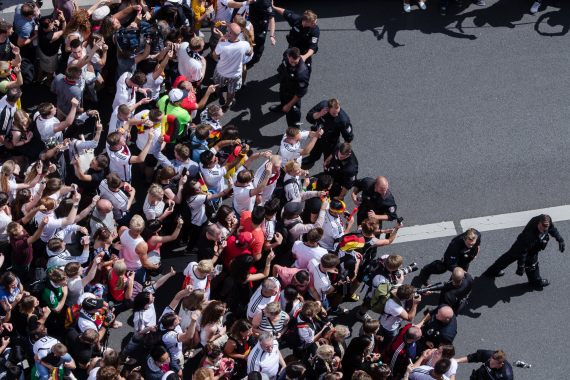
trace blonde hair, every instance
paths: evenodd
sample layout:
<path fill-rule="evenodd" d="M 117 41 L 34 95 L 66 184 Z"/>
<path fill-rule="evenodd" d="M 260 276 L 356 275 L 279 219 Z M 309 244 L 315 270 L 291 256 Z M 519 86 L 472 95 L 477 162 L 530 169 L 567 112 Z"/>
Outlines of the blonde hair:
<path fill-rule="evenodd" d="M 311 362 L 313 365 L 317 357 L 321 358 L 322 359 L 327 360 L 331 359 L 334 355 L 334 350 L 333 346 L 329 345 L 323 345 L 319 346 L 316 352 L 314 357 L 312 358 Z"/>
<path fill-rule="evenodd" d="M 282 310 L 282 308 L 279 302 L 271 302 L 267 304 L 265 309 L 263 310 L 267 313 L 273 315 L 277 315 L 281 314 Z"/>
<path fill-rule="evenodd" d="M 131 220 L 129 226 L 129 228 L 134 231 L 132 232 L 140 233 L 144 230 L 145 226 L 145 223 L 143 219 L 140 215 L 135 215 Z"/>
<path fill-rule="evenodd" d="M 282 160 L 281 156 L 277 155 L 274 155 L 270 157 L 270 162 L 275 166 L 281 166 Z"/>
<path fill-rule="evenodd" d="M 251 36 L 250 32 L 247 28 L 247 21 L 244 17 L 240 15 L 236 15 L 233 20 L 240 28 L 243 35 L 245 39 L 251 46 L 255 46 L 256 45 L 254 42 L 253 38 Z"/>
<path fill-rule="evenodd" d="M 204 290 L 200 289 L 196 289 L 187 296 L 183 298 L 182 303 L 182 309 L 188 311 L 194 309 L 199 311 L 203 311 L 203 303 L 205 300 L 205 294 Z"/>
<path fill-rule="evenodd" d="M 125 286 L 125 282 L 123 277 L 127 271 L 127 267 L 123 260 L 119 261 L 116 261 L 113 265 L 113 271 L 118 277 L 118 279 L 115 285 L 115 290 L 123 289 Z"/>
<path fill-rule="evenodd" d="M 164 192 L 163 187 L 156 183 L 152 183 L 147 192 L 149 196 L 159 196 L 164 197 Z"/>
<path fill-rule="evenodd" d="M 212 260 L 208 259 L 204 260 L 202 260 L 198 263 L 197 268 L 201 273 L 206 274 L 211 272 L 213 268 L 213 264 Z"/>
<path fill-rule="evenodd" d="M 348 329 L 345 325 L 338 325 L 334 328 L 333 332 L 334 331 L 332 335 L 340 339 L 343 339 L 349 336 L 349 332 L 350 333 Z"/>
<path fill-rule="evenodd" d="M 285 173 L 289 173 L 293 171 L 297 170 L 301 167 L 300 166 L 298 162 L 294 160 L 291 160 L 286 163 L 284 168 L 285 172 Z"/>
<path fill-rule="evenodd" d="M 30 168 L 28 173 L 26 176 L 24 183 L 27 183 L 25 184 L 32 182 L 40 173 L 37 172 L 37 164 L 41 161 L 36 161 L 29 165 Z"/>
<path fill-rule="evenodd" d="M 9 187 L 8 180 L 13 173 L 15 169 L 16 164 L 12 160 L 8 160 L 2 165 L 1 170 L 0 182 L 1 190 L 6 193 L 10 192 L 9 191 Z"/>
<path fill-rule="evenodd" d="M 56 343 L 52 348 L 52 352 L 56 355 L 61 357 L 68 353 L 68 349 L 67 348 L 64 344 L 60 343 Z"/>
<path fill-rule="evenodd" d="M 20 109 L 19 108 L 14 115 L 13 128 L 15 127 L 17 129 L 21 132 L 25 132 L 29 126 L 31 122 L 31 120 L 29 116 L 24 110 Z M 24 118 L 26 121 L 26 125 L 25 127 L 21 125 L 21 122 Z"/>
<path fill-rule="evenodd" d="M 47 180 L 45 189 L 43 190 L 42 197 L 47 197 L 54 194 L 62 188 L 63 186 L 62 180 L 59 178 L 51 178 Z"/>
<path fill-rule="evenodd" d="M 203 367 L 197 369 L 193 376 L 194 379 L 195 377 L 195 380 L 208 380 L 210 379 L 210 375 L 208 371 Z"/>

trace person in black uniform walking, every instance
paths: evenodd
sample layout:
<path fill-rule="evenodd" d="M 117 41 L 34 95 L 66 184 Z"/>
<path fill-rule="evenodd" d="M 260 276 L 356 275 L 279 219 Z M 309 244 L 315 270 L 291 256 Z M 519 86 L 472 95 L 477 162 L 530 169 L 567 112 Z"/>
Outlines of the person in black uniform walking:
<path fill-rule="evenodd" d="M 275 45 L 276 41 L 274 36 L 275 32 L 275 24 L 274 13 L 271 0 L 256 0 L 249 5 L 249 20 L 253 26 L 254 34 L 254 54 L 252 59 L 250 62 L 250 66 L 258 62 L 263 54 L 267 35 L 267 31 L 269 27 L 271 44 Z"/>
<path fill-rule="evenodd" d="M 280 14 L 284 17 L 291 27 L 287 40 L 289 44 L 289 48 L 294 47 L 299 48 L 303 58 L 309 69 L 310 73 L 312 70 L 312 56 L 318 51 L 318 43 L 320 36 L 320 30 L 317 24 L 317 15 L 310 10 L 305 11 L 302 16 L 294 13 L 294 12 L 277 7 L 273 5 L 274 11 Z"/>
<path fill-rule="evenodd" d="M 506 359 L 506 354 L 501 350 L 494 351 L 490 350 L 478 350 L 474 353 L 457 359 L 457 363 L 484 363 L 478 370 L 474 370 L 470 378 L 473 380 L 513 380 L 514 378 L 513 370 L 511 364 Z"/>
<path fill-rule="evenodd" d="M 456 267 L 453 271 L 451 278 L 451 280 L 446 283 L 441 291 L 439 301 L 439 305 L 447 305 L 451 307 L 455 315 L 459 315 L 467 304 L 467 300 L 473 288 L 473 277 L 463 269 L 460 267 Z"/>
<path fill-rule="evenodd" d="M 386 220 L 391 221 L 398 218 L 396 212 L 397 208 L 394 197 L 388 188 L 388 181 L 383 175 L 375 179 L 367 177 L 359 181 L 354 187 L 352 195 L 353 201 L 358 208 L 357 217 L 357 224 L 360 225 L 362 221 L 369 217 L 379 220 L 379 228 L 382 229 L 382 221 Z M 356 195 L 362 191 L 362 197 Z"/>
<path fill-rule="evenodd" d="M 521 276 L 526 272 L 528 280 L 531 285 L 542 287 L 549 285 L 549 281 L 541 278 L 539 268 L 538 253 L 546 248 L 549 240 L 549 235 L 555 238 L 559 244 L 560 253 L 565 251 L 565 242 L 552 222 L 550 216 L 543 214 L 531 219 L 510 249 L 496 260 L 484 273 L 486 276 L 493 277 L 503 276 L 505 274 L 504 269 L 517 260 L 517 267 L 516 274 Z"/>
<path fill-rule="evenodd" d="M 426 265 L 420 272 L 419 277 L 423 285 L 427 284 L 430 276 L 434 274 L 442 274 L 448 271 L 453 271 L 456 267 L 460 267 L 467 272 L 471 262 L 476 258 L 480 251 L 481 235 L 476 229 L 470 229 L 453 238 L 445 252 L 442 260 L 436 260 Z"/>
<path fill-rule="evenodd" d="M 285 112 L 288 126 L 299 126 L 301 118 L 301 99 L 307 92 L 309 84 L 310 75 L 307 67 L 301 56 L 298 48 L 294 47 L 285 51 L 283 60 L 277 69 L 279 77 L 280 88 L 279 93 L 281 103 L 270 107 L 270 112 Z"/>
<path fill-rule="evenodd" d="M 331 199 L 343 200 L 345 196 L 355 184 L 356 182 L 358 171 L 358 161 L 353 151 L 350 143 L 346 142 L 336 146 L 330 156 L 324 161 L 323 166 L 325 173 L 331 176 L 334 182 L 329 192 Z"/>
<path fill-rule="evenodd" d="M 308 156 L 304 158 L 302 164 L 304 169 L 310 168 L 320 158 L 322 154 L 325 159 L 331 155 L 333 149 L 339 143 L 341 133 L 345 142 L 352 142 L 354 138 L 353 129 L 348 116 L 340 107 L 338 100 L 333 98 L 327 101 L 323 101 L 314 106 L 307 114 L 306 120 L 317 128 L 322 128 L 324 133 Z"/>

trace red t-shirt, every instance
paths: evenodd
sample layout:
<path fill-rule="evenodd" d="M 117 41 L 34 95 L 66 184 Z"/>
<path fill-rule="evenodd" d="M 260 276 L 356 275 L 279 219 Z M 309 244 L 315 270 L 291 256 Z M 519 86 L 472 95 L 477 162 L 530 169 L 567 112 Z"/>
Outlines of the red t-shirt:
<path fill-rule="evenodd" d="M 26 231 L 24 236 L 21 240 L 17 240 L 11 237 L 10 240 L 13 249 L 12 254 L 12 262 L 17 265 L 23 267 L 30 265 L 33 259 L 33 247 L 29 245 L 27 241 L 30 236 Z"/>
<path fill-rule="evenodd" d="M 247 247 L 237 247 L 236 242 L 236 236 L 231 236 L 227 241 L 227 245 L 223 254 L 224 265 L 229 268 L 230 263 L 233 259 L 242 254 L 247 254 L 251 255 L 251 253 Z M 249 273 L 257 273 L 253 267 L 254 271 Z"/>
<path fill-rule="evenodd" d="M 255 230 L 253 229 L 252 224 L 251 215 L 252 215 L 251 211 L 244 211 L 241 215 L 240 222 L 240 226 L 244 226 L 244 232 L 251 232 L 255 240 L 253 244 L 250 247 L 251 251 L 253 255 L 257 255 L 261 253 L 263 248 L 264 241 L 265 239 L 263 231 L 259 228 Z"/>

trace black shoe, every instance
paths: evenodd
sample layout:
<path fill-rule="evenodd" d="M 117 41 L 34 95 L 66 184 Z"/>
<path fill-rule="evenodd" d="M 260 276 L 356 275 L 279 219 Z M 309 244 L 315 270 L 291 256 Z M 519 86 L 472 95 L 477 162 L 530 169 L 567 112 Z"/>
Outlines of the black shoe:
<path fill-rule="evenodd" d="M 446 7 L 440 7 L 440 13 L 442 16 L 446 16 L 447 12 L 446 14 Z"/>
<path fill-rule="evenodd" d="M 535 282 L 531 283 L 532 286 L 541 287 L 545 287 L 549 285 L 550 285 L 550 283 L 549 281 L 545 279 L 541 279 L 539 282 Z"/>
<path fill-rule="evenodd" d="M 270 106 L 269 110 L 272 112 L 276 112 L 279 113 L 283 112 L 283 106 L 281 105 L 272 105 L 274 106 Z"/>
<path fill-rule="evenodd" d="M 334 315 L 339 316 L 348 314 L 349 311 L 350 310 L 339 307 L 335 308 L 337 309 L 329 309 L 327 313 L 329 315 Z"/>
<path fill-rule="evenodd" d="M 505 275 L 505 274 L 504 270 L 499 271 L 501 272 L 496 273 L 484 272 L 484 275 L 488 277 L 501 277 Z"/>

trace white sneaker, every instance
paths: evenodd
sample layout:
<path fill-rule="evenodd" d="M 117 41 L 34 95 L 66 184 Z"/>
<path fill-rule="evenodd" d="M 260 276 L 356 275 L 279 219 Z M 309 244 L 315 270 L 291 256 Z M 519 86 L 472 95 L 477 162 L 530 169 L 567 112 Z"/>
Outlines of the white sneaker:
<path fill-rule="evenodd" d="M 532 14 L 535 14 L 537 12 L 541 5 L 541 2 L 536 1 L 532 6 L 530 10 L 531 15 Z"/>
<path fill-rule="evenodd" d="M 409 13 L 411 9 L 410 4 L 408 4 L 404 3 L 404 11 L 408 13 Z"/>
<path fill-rule="evenodd" d="M 426 6 L 424 2 L 422 1 L 418 1 L 418 3 L 420 7 L 422 10 L 426 10 Z"/>

